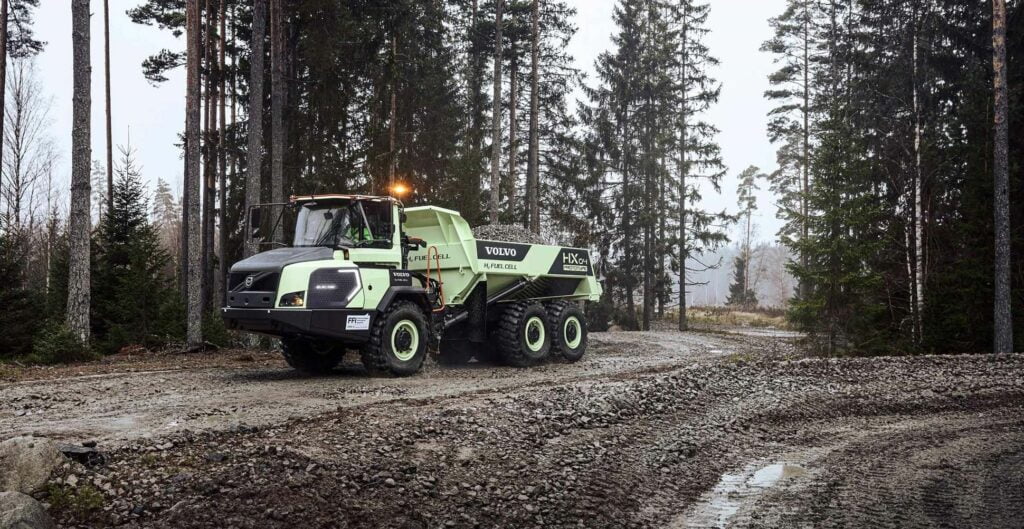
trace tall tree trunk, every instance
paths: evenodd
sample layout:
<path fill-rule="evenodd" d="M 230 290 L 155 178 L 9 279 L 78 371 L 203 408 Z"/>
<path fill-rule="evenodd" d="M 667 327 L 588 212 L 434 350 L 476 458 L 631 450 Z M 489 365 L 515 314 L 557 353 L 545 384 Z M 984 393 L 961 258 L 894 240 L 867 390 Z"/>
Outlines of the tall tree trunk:
<path fill-rule="evenodd" d="M 527 227 L 534 233 L 540 233 L 539 206 L 539 87 L 539 0 L 533 0 L 531 23 L 531 95 L 529 125 L 529 146 L 527 176 L 527 196 L 528 220 Z"/>
<path fill-rule="evenodd" d="M 803 94 L 802 166 L 802 189 L 800 201 L 802 241 L 806 241 L 809 235 L 808 224 L 808 206 L 810 155 L 809 140 L 810 134 L 809 127 L 810 79 L 809 73 L 810 61 L 809 57 L 810 23 L 809 2 L 804 2 L 803 7 L 804 12 L 803 37 Z M 801 299 L 807 299 L 810 293 L 810 287 L 806 279 L 801 279 L 799 285 L 799 292 Z M 809 263 L 805 250 L 801 251 L 800 261 L 802 267 L 805 271 Z"/>
<path fill-rule="evenodd" d="M 747 294 L 750 289 L 749 275 L 751 258 L 751 223 L 752 211 L 748 208 L 746 214 L 746 223 L 744 249 L 744 262 L 743 295 L 744 305 L 752 305 L 751 301 L 748 297 Z"/>
<path fill-rule="evenodd" d="M 252 207 L 260 202 L 262 179 L 263 119 L 264 44 L 266 32 L 266 0 L 253 0 L 253 12 L 250 69 L 249 91 L 247 168 L 246 183 L 246 198 L 245 233 L 248 234 L 248 215 Z M 253 238 L 245 237 L 245 257 L 258 253 L 258 245 Z"/>
<path fill-rule="evenodd" d="M 666 196 L 666 170 L 660 170 L 657 191 L 657 197 L 658 219 L 659 223 L 658 230 L 656 253 L 658 264 L 658 273 L 655 285 L 657 292 L 656 296 L 658 304 L 657 315 L 659 320 L 664 317 L 666 300 L 664 284 L 665 282 L 665 256 L 667 224 L 666 220 L 668 215 L 665 196 Z M 668 169 L 663 155 L 658 166 Z"/>
<path fill-rule="evenodd" d="M 679 159 L 679 258 L 679 312 L 678 331 L 688 331 L 686 296 L 686 262 L 688 255 L 686 247 L 686 211 L 688 167 L 686 151 L 687 125 L 687 105 L 686 101 L 687 93 L 686 71 L 688 64 L 687 31 L 686 7 L 684 3 L 684 16 L 683 21 L 680 72 L 681 87 L 680 130 Z"/>
<path fill-rule="evenodd" d="M 625 286 L 627 312 L 631 331 L 635 329 L 635 307 L 634 290 L 637 282 L 634 277 L 633 232 L 632 216 L 626 213 L 622 216 L 623 232 L 623 250 L 626 272 L 624 280 Z M 631 211 L 633 201 L 631 184 L 632 158 L 631 130 L 629 120 L 629 108 L 630 96 L 627 89 L 624 112 L 621 120 L 623 132 L 621 136 L 624 142 L 622 189 L 623 205 L 623 211 Z"/>
<path fill-rule="evenodd" d="M 203 342 L 202 331 L 202 310 L 201 287 L 202 276 L 201 261 L 200 206 L 200 124 L 200 88 L 201 12 L 198 0 L 187 0 L 186 7 L 187 71 L 186 124 L 187 169 L 190 186 L 183 191 L 188 196 L 187 229 L 188 236 L 187 259 L 187 348 L 191 350 L 200 348 Z"/>
<path fill-rule="evenodd" d="M 496 0 L 496 19 L 495 42 L 493 87 L 492 122 L 491 172 L 489 211 L 489 217 L 492 224 L 498 223 L 499 217 L 500 160 L 501 140 L 501 73 L 503 56 L 502 51 L 502 8 L 503 0 Z"/>
<path fill-rule="evenodd" d="M 188 191 L 193 184 L 191 180 L 189 151 L 186 145 L 184 154 L 183 183 L 181 202 L 182 210 L 182 221 L 179 227 L 179 240 L 180 238 L 178 261 L 178 278 L 179 296 L 182 303 L 187 306 L 188 300 L 188 238 L 190 207 L 191 200 Z M 188 112 L 186 111 L 185 127 L 188 128 Z"/>
<path fill-rule="evenodd" d="M 0 46 L 3 46 L 0 50 L 0 168 L 3 168 L 3 156 L 2 139 L 4 138 L 6 89 L 6 73 L 7 53 L 8 31 L 9 7 L 9 0 L 0 0 Z M 0 176 L 0 197 L 3 197 L 2 189 L 3 180 Z"/>
<path fill-rule="evenodd" d="M 518 61 L 516 55 L 515 41 L 510 45 L 510 93 L 509 106 L 510 126 L 508 172 L 506 185 L 507 209 L 510 219 L 517 219 L 515 202 L 516 190 L 516 178 L 517 138 L 518 131 L 517 126 L 517 115 L 518 79 Z"/>
<path fill-rule="evenodd" d="M 237 122 L 237 85 L 238 67 L 236 54 L 236 35 L 237 31 L 235 25 L 237 22 L 237 17 L 236 6 L 233 4 L 231 12 L 232 27 L 231 36 L 231 51 L 230 55 L 231 63 L 231 77 L 230 84 L 231 90 L 230 121 L 233 131 Z M 231 163 L 231 181 L 236 182 L 239 157 L 237 147 L 232 150 Z M 244 222 L 244 214 L 242 219 Z"/>
<path fill-rule="evenodd" d="M 1014 351 L 1011 306 L 1010 230 L 1008 164 L 1008 108 L 1006 46 L 1006 0 L 993 0 L 993 59 L 994 81 L 994 163 L 995 271 L 994 286 L 995 290 L 994 315 L 994 353 L 1009 353 Z"/>
<path fill-rule="evenodd" d="M 90 250 L 91 223 L 90 206 L 91 194 L 90 171 L 91 147 L 90 141 L 91 111 L 90 7 L 89 0 L 72 0 L 73 91 L 72 159 L 71 202 L 69 216 L 69 266 L 66 323 L 69 330 L 82 342 L 86 344 L 89 338 L 90 318 Z"/>
<path fill-rule="evenodd" d="M 397 40 L 396 29 L 392 27 L 391 52 L 391 85 L 389 119 L 389 166 L 388 185 L 389 193 L 395 184 L 395 175 L 397 162 L 396 143 L 397 94 Z"/>
<path fill-rule="evenodd" d="M 216 114 L 215 51 L 216 13 L 212 0 L 206 0 L 203 28 L 203 52 L 205 68 L 201 68 L 204 78 L 204 101 L 203 105 L 204 129 L 202 142 L 204 181 L 202 203 L 202 276 L 201 292 L 203 311 L 212 311 L 214 273 L 213 269 L 214 235 L 214 210 L 216 175 L 216 143 L 214 139 L 216 124 Z"/>
<path fill-rule="evenodd" d="M 284 203 L 283 182 L 283 167 L 285 138 L 284 117 L 285 96 L 284 89 L 284 25 L 283 0 L 271 0 L 270 7 L 271 29 L 271 102 L 272 135 L 271 182 L 271 202 L 276 203 Z M 275 223 L 272 240 L 276 242 L 283 242 L 283 228 L 280 223 Z"/>
<path fill-rule="evenodd" d="M 470 115 L 471 131 L 470 135 L 471 149 L 471 158 L 474 168 L 470 173 L 465 189 L 471 197 L 465 201 L 464 216 L 473 223 L 479 222 L 481 216 L 479 194 L 479 190 L 481 186 L 481 176 L 476 165 L 482 160 L 483 125 L 482 114 L 483 110 L 482 105 L 483 94 L 482 90 L 483 60 L 479 48 L 480 41 L 479 20 L 479 0 L 472 0 L 471 11 L 471 18 L 469 31 L 470 53 L 468 80 L 470 103 Z"/>
<path fill-rule="evenodd" d="M 104 22 L 104 50 L 105 84 L 106 126 L 106 159 L 107 181 L 107 196 L 108 210 L 113 211 L 113 182 L 112 127 L 111 89 L 110 70 L 110 35 L 109 12 L 109 0 L 104 0 L 103 12 Z"/>
<path fill-rule="evenodd" d="M 218 234 L 217 257 L 218 271 L 216 281 L 216 291 L 215 302 L 219 305 L 223 305 L 225 301 L 226 277 L 227 273 L 226 254 L 227 239 L 226 218 L 226 194 L 227 176 L 226 153 L 226 132 L 227 128 L 226 115 L 226 69 L 225 56 L 226 34 L 226 6 L 227 0 L 219 0 L 219 18 L 220 24 L 218 69 L 219 99 L 218 158 L 219 171 L 218 200 L 219 206 L 217 210 L 218 224 Z"/>
<path fill-rule="evenodd" d="M 912 53 L 912 102 L 914 118 L 914 154 L 915 158 L 912 185 L 913 216 L 911 220 L 914 231 L 914 246 L 913 259 L 914 267 L 912 277 L 913 282 L 912 295 L 913 332 L 915 343 L 921 344 L 923 337 L 924 275 L 924 219 L 922 197 L 921 140 L 922 135 L 919 96 L 919 67 L 918 63 L 919 45 L 919 16 L 915 3 L 913 20 Z"/>

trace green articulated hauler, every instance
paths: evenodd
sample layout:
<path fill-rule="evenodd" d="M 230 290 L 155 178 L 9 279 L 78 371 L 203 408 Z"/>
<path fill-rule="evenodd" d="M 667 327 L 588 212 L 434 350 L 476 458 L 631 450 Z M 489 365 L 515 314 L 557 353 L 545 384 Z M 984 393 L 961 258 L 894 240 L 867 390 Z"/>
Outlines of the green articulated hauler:
<path fill-rule="evenodd" d="M 455 211 L 430 206 L 406 208 L 393 197 L 350 195 L 293 196 L 287 204 L 256 205 L 248 211 L 249 237 L 261 241 L 261 210 L 267 206 L 282 210 L 271 230 L 278 230 L 286 211 L 294 214 L 295 231 L 292 245 L 263 251 L 235 264 L 230 270 L 223 319 L 230 328 L 280 337 L 285 360 L 294 368 L 313 373 L 329 371 L 338 365 L 345 350 L 359 350 L 363 364 L 371 371 L 406 376 L 419 372 L 429 349 L 436 349 L 443 363 L 463 363 L 475 358 L 525 367 L 557 354 L 572 362 L 582 358 L 588 342 L 582 302 L 598 300 L 602 291 L 586 249 L 476 239 L 468 223 Z"/>

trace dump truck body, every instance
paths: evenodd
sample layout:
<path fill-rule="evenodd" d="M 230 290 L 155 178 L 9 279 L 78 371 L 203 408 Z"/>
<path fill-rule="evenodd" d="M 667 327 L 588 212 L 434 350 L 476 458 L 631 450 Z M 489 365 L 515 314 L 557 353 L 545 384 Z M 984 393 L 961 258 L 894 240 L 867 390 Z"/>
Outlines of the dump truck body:
<path fill-rule="evenodd" d="M 439 345 L 442 360 L 465 361 L 472 357 L 504 358 L 509 364 L 526 365 L 542 360 L 552 350 L 573 349 L 568 356 L 583 355 L 586 331 L 579 302 L 598 299 L 601 293 L 587 249 L 475 239 L 467 222 L 455 211 L 434 207 L 405 208 L 393 198 L 350 195 L 293 196 L 292 205 L 298 212 L 293 246 L 265 251 L 235 264 L 229 272 L 227 302 L 221 313 L 230 328 L 280 336 L 286 357 L 293 366 L 309 371 L 323 371 L 334 366 L 344 350 L 359 349 L 368 368 L 404 375 L 418 371 L 429 344 Z M 500 341 L 523 340 L 522 351 Z"/>

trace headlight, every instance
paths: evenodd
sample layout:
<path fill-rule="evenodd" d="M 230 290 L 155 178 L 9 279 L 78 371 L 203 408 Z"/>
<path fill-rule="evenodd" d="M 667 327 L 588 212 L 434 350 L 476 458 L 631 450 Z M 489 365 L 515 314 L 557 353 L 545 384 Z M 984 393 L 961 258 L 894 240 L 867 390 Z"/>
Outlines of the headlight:
<path fill-rule="evenodd" d="M 311 273 L 307 286 L 308 298 L 305 304 L 311 309 L 334 309 L 345 308 L 355 297 L 361 289 L 361 283 L 359 271 L 354 268 L 320 268 Z"/>
<path fill-rule="evenodd" d="M 286 294 L 281 297 L 279 305 L 283 307 L 300 307 L 304 306 L 305 291 L 299 291 Z"/>

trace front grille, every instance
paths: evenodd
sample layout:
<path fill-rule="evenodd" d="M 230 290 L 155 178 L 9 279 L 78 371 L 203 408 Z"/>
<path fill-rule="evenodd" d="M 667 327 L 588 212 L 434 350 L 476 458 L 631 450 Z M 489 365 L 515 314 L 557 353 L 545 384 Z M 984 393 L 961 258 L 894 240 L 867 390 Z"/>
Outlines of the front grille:
<path fill-rule="evenodd" d="M 276 272 L 234 272 L 229 275 L 228 282 L 229 290 L 227 302 L 229 307 L 238 308 L 272 308 L 275 304 L 275 297 L 280 275 Z M 251 285 L 246 285 L 246 281 L 251 275 L 253 279 Z"/>
<path fill-rule="evenodd" d="M 345 308 L 356 293 L 360 287 L 358 271 L 350 268 L 345 269 L 326 268 L 315 270 L 310 276 L 306 299 L 306 306 L 311 309 L 324 308 Z"/>
<path fill-rule="evenodd" d="M 230 291 L 276 291 L 278 285 L 280 274 L 276 272 L 269 273 L 263 272 L 236 272 L 230 274 L 228 283 Z M 253 276 L 253 282 L 251 286 L 244 285 L 248 276 Z"/>

